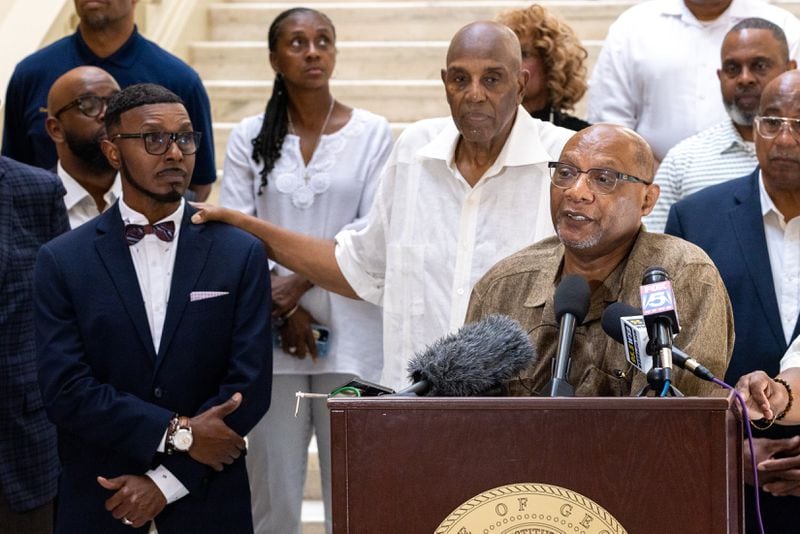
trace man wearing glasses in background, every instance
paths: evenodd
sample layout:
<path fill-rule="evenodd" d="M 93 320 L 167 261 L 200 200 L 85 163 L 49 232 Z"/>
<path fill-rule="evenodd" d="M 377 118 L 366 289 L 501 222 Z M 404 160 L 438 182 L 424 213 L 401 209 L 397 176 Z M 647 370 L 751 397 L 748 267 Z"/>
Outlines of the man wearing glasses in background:
<path fill-rule="evenodd" d="M 659 195 L 659 187 L 653 183 L 654 156 L 646 141 L 630 129 L 601 123 L 576 133 L 566 144 L 557 162 L 551 162 L 550 209 L 557 236 L 540 241 L 499 262 L 474 286 L 466 321 L 473 322 L 499 312 L 518 320 L 531 337 L 540 357 L 532 366 L 506 385 L 510 395 L 539 395 L 552 378 L 552 366 L 558 344 L 559 326 L 554 314 L 554 290 L 565 275 L 579 275 L 587 281 L 591 290 L 590 308 L 584 322 L 576 327 L 568 381 L 579 396 L 635 396 L 647 383 L 645 375 L 626 361 L 623 347 L 605 334 L 601 326 L 601 314 L 610 303 L 620 301 L 640 308 L 639 290 L 644 272 L 651 266 L 661 266 L 671 275 L 682 328 L 674 344 L 696 358 L 718 376 L 724 373 L 733 345 L 733 329 L 730 305 L 720 275 L 705 253 L 697 247 L 674 237 L 644 232 L 640 219 L 651 211 Z M 678 369 L 673 369 L 674 384 L 684 395 L 705 395 L 717 387 Z"/>
<path fill-rule="evenodd" d="M 196 532 L 213 533 L 252 532 L 249 486 L 244 461 L 244 435 L 262 418 L 269 404 L 271 377 L 270 291 L 266 254 L 260 240 L 225 224 L 191 225 L 188 220 L 194 210 L 181 198 L 192 176 L 199 139 L 180 98 L 160 85 L 144 84 L 127 87 L 109 100 L 105 120 L 108 137 L 101 143 L 106 157 L 122 177 L 122 196 L 108 211 L 40 249 L 34 272 L 35 319 L 40 386 L 48 415 L 57 428 L 62 468 L 56 524 L 57 532 L 125 532 L 155 523 L 159 533 Z"/>
<path fill-rule="evenodd" d="M 120 197 L 121 187 L 118 172 L 107 160 L 101 149 L 101 141 L 107 137 L 104 122 L 107 100 L 120 90 L 116 81 L 105 71 L 97 67 L 81 66 L 66 72 L 53 83 L 48 95 L 48 116 L 45 123 L 45 129 L 55 145 L 58 158 L 56 170 L 67 192 L 64 199 L 70 222 L 70 227 L 74 229 L 108 209 Z"/>
<path fill-rule="evenodd" d="M 759 167 L 748 176 L 710 187 L 675 204 L 669 214 L 665 231 L 697 244 L 707 252 L 719 269 L 730 296 L 735 320 L 735 346 L 725 380 L 732 385 L 743 375 L 759 370 L 773 377 L 778 373 L 781 358 L 800 331 L 800 191 L 800 72 L 793 69 L 772 80 L 763 90 L 755 122 L 755 145 Z M 751 460 L 747 446 L 745 459 L 759 466 L 762 515 L 766 532 L 777 534 L 797 533 L 800 517 L 800 427 L 773 425 L 768 421 L 760 425 L 765 431 L 756 430 L 755 458 Z M 748 481 L 746 500 L 747 533 L 758 532 L 752 479 Z M 745 467 L 745 477 L 752 473 L 751 464 Z"/>
<path fill-rule="evenodd" d="M 79 23 L 75 32 L 31 54 L 17 64 L 8 83 L 5 101 L 2 151 L 3 155 L 24 163 L 48 169 L 54 168 L 57 155 L 44 127 L 47 93 L 57 77 L 76 66 L 93 65 L 109 72 L 122 87 L 145 82 L 157 83 L 170 89 L 183 99 L 195 128 L 203 132 L 202 148 L 197 157 L 196 171 L 189 188 L 197 201 L 206 199 L 216 178 L 210 104 L 205 88 L 197 72 L 183 61 L 142 36 L 135 25 L 135 9 L 140 0 L 73 0 Z"/>

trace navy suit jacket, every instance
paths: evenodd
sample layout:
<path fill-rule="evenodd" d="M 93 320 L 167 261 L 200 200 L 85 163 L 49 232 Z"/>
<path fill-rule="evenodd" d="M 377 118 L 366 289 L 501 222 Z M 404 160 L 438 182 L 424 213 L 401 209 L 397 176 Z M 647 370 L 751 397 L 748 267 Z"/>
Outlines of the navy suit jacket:
<path fill-rule="evenodd" d="M 670 210 L 665 232 L 685 239 L 701 247 L 711 258 L 717 267 L 729 293 L 734 315 L 735 341 L 733 353 L 725 378 L 726 383 L 735 384 L 740 376 L 756 370 L 763 370 L 772 377 L 779 372 L 779 363 L 788 346 L 783 332 L 766 241 L 758 183 L 759 167 L 748 176 L 706 188 L 675 204 Z M 793 497 L 774 498 L 762 492 L 767 533 L 797 532 L 800 524 L 800 499 Z M 800 427 L 775 425 L 765 433 L 754 432 L 758 435 L 775 438 L 785 437 L 800 434 Z M 800 324 L 796 324 L 791 338 L 798 336 Z M 748 521 L 748 532 L 755 532 L 753 524 Z"/>
<path fill-rule="evenodd" d="M 0 156 L 0 459 L 0 487 L 13 511 L 21 512 L 35 508 L 53 499 L 55 495 L 59 470 L 55 446 L 56 434 L 44 411 L 36 377 L 36 355 L 34 337 L 32 291 L 32 271 L 36 254 L 40 246 L 54 237 L 70 229 L 63 200 L 65 192 L 58 177 L 45 171 Z"/>
<path fill-rule="evenodd" d="M 266 254 L 260 241 L 235 228 L 217 223 L 194 225 L 189 219 L 194 210 L 187 205 L 181 225 L 171 287 L 159 352 L 155 351 L 142 298 L 117 203 L 104 214 L 44 246 L 39 253 L 35 268 L 35 315 L 40 382 L 48 414 L 58 428 L 62 470 L 56 532 L 85 532 L 89 524 L 96 532 L 131 532 L 102 507 L 112 493 L 99 487 L 96 476 L 140 475 L 160 464 L 166 467 L 189 489 L 191 494 L 167 506 L 156 519 L 159 532 L 248 532 L 252 530 L 248 481 L 243 456 L 219 474 L 193 460 L 186 454 L 165 455 L 155 452 L 173 414 L 195 415 L 230 398 L 234 392 L 242 392 L 243 404 L 225 420 L 239 435 L 245 435 L 266 412 L 270 397 L 272 353 L 271 349 L 269 281 Z M 191 301 L 192 292 L 225 292 L 219 296 Z"/>

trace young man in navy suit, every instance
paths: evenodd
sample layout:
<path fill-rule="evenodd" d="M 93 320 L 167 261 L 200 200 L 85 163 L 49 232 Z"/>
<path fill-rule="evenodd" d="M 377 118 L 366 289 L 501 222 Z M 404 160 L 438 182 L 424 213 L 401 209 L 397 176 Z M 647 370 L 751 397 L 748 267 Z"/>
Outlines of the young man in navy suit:
<path fill-rule="evenodd" d="M 792 69 L 772 80 L 763 90 L 755 122 L 755 143 L 759 166 L 751 175 L 707 188 L 675 204 L 669 213 L 666 232 L 693 242 L 705 250 L 717 266 L 728 291 L 734 314 L 735 336 L 734 350 L 725 378 L 732 385 L 743 375 L 760 370 L 772 376 L 778 373 L 780 361 L 790 343 L 800 332 L 800 158 L 800 72 Z M 775 425 L 765 431 L 755 431 L 755 458 L 746 453 L 745 477 L 752 473 L 752 464 L 758 465 L 762 515 L 766 532 L 773 534 L 795 534 L 800 523 L 800 427 Z M 746 513 L 747 533 L 759 532 L 756 519 L 753 484 L 751 479 L 747 488 Z"/>
<path fill-rule="evenodd" d="M 36 358 L 32 302 L 32 269 L 38 248 L 54 237 L 70 229 L 63 199 L 65 191 L 57 177 L 51 173 L 0 156 L 0 456 L 3 460 L 0 464 L 0 534 L 48 534 L 52 532 L 53 501 L 56 491 L 59 468 L 56 450 L 56 431 L 45 415 L 36 378 Z"/>
<path fill-rule="evenodd" d="M 194 210 L 181 198 L 192 176 L 199 139 L 181 99 L 160 85 L 142 84 L 128 87 L 110 99 L 105 117 L 108 139 L 103 142 L 103 152 L 122 177 L 122 197 L 109 211 L 41 248 L 35 268 L 35 313 L 39 362 L 39 378 L 48 415 L 57 426 L 62 467 L 56 532 L 124 532 L 156 526 L 160 534 L 195 532 L 214 533 L 251 532 L 250 497 L 244 461 L 244 436 L 266 412 L 270 399 L 271 358 L 269 282 L 266 254 L 260 241 L 235 228 L 221 224 L 195 225 L 188 223 Z"/>

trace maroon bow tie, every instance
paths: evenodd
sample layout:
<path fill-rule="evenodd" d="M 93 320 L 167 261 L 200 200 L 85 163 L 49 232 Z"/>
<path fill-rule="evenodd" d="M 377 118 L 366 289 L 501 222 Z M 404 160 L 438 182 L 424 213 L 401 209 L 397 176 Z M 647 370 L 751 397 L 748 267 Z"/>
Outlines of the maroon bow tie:
<path fill-rule="evenodd" d="M 125 227 L 125 233 L 126 241 L 129 246 L 136 244 L 147 234 L 155 234 L 161 241 L 170 242 L 174 239 L 175 229 L 175 224 L 173 221 L 162 222 L 154 225 L 147 225 L 127 224 Z"/>

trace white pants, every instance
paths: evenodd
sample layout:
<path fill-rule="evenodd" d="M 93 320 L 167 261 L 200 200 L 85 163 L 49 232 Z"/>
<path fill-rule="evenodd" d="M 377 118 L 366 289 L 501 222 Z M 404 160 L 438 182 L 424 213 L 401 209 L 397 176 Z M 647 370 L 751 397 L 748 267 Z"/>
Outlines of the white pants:
<path fill-rule="evenodd" d="M 302 399 L 297 418 L 294 417 L 297 391 L 321 393 L 328 393 L 352 379 L 353 374 L 320 374 L 316 375 L 273 375 L 272 398 L 268 412 L 248 435 L 249 446 L 246 461 L 250 484 L 254 529 L 256 534 L 301 534 L 301 511 L 307 468 L 308 448 L 312 433 L 316 434 L 322 482 L 326 533 L 332 532 L 331 503 L 330 419 L 325 399 Z"/>

